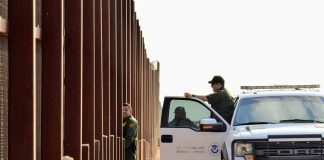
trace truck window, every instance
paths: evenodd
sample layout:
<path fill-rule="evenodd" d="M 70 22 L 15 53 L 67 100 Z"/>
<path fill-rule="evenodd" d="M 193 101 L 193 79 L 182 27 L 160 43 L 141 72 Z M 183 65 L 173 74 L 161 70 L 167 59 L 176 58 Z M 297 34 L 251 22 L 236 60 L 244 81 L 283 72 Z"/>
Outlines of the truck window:
<path fill-rule="evenodd" d="M 183 100 L 175 99 L 170 102 L 169 116 L 168 123 L 168 127 L 173 128 L 191 128 L 195 130 L 197 130 L 200 128 L 199 125 L 200 120 L 206 118 L 215 117 L 210 110 L 209 110 L 200 103 L 195 101 L 189 100 Z"/>

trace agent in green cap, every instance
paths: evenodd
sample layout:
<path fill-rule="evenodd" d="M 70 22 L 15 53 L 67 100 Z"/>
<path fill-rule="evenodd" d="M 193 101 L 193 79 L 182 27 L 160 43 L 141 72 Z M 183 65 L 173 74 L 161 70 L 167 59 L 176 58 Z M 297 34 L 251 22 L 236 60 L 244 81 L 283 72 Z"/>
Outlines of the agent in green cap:
<path fill-rule="evenodd" d="M 214 92 L 208 95 L 196 95 L 185 92 L 187 93 L 183 94 L 186 96 L 184 97 L 190 98 L 195 97 L 204 101 L 207 101 L 215 111 L 219 114 L 229 123 L 231 123 L 231 121 L 234 109 L 234 105 L 233 98 L 229 92 L 225 89 L 225 82 L 223 78 L 221 76 L 217 75 L 212 78 L 208 83 L 210 83 L 212 88 Z"/>
<path fill-rule="evenodd" d="M 123 114 L 123 138 L 125 138 L 125 160 L 136 160 L 136 147 L 137 133 L 138 123 L 136 119 L 132 116 L 132 109 L 130 104 L 126 103 L 124 103 L 122 108 Z"/>

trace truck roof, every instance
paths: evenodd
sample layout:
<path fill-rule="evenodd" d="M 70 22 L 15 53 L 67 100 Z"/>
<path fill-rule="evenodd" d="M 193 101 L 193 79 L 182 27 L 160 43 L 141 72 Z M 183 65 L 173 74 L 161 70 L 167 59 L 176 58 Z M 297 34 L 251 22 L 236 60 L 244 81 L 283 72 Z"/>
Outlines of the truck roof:
<path fill-rule="evenodd" d="M 244 92 L 239 95 L 240 98 L 250 98 L 257 97 L 274 96 L 320 96 L 324 97 L 324 95 L 322 93 L 313 91 L 295 90 L 279 90 L 281 91 L 275 90 L 262 90 L 260 91 L 256 91 Z"/>

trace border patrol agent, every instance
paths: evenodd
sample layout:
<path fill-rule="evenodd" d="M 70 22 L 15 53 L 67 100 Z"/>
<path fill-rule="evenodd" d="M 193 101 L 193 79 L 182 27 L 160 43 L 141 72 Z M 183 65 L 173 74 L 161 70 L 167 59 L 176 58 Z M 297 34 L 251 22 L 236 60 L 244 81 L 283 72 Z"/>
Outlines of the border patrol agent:
<path fill-rule="evenodd" d="M 176 106 L 174 113 L 175 113 L 175 117 L 174 118 L 170 123 L 169 121 L 168 127 L 187 127 L 196 128 L 195 124 L 190 120 L 191 119 L 186 118 L 186 112 L 184 107 L 180 106 L 178 106 L 177 108 Z"/>
<path fill-rule="evenodd" d="M 125 138 L 125 160 L 136 160 L 136 149 L 137 133 L 138 123 L 136 119 L 132 116 L 132 109 L 130 104 L 126 103 L 124 103 L 123 106 L 122 111 L 123 109 L 123 138 Z"/>
<path fill-rule="evenodd" d="M 219 114 L 229 123 L 231 123 L 232 115 L 233 117 L 234 108 L 234 104 L 232 95 L 225 89 L 225 83 L 224 79 L 220 76 L 214 76 L 213 79 L 208 82 L 209 83 L 210 83 L 214 93 L 205 96 L 201 96 L 188 93 L 184 93 L 185 97 L 190 98 L 195 97 L 208 102 L 215 111 Z"/>

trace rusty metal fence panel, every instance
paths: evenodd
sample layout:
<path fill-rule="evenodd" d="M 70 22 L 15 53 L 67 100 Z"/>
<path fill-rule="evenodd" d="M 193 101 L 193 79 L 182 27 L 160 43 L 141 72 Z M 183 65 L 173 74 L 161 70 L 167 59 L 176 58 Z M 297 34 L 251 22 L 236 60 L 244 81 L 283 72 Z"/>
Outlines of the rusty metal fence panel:
<path fill-rule="evenodd" d="M 117 126 L 118 128 L 117 121 L 117 1 L 115 0 L 109 0 L 110 2 L 110 7 L 109 5 L 110 13 L 110 29 L 110 60 L 110 114 L 109 112 L 110 120 L 110 142 L 112 145 L 110 154 L 111 154 L 110 160 L 116 160 L 117 158 L 117 150 L 118 152 L 117 143 Z"/>
<path fill-rule="evenodd" d="M 110 1 L 106 0 L 103 0 L 102 3 L 102 69 L 103 75 L 102 79 L 103 83 L 103 114 L 102 113 L 103 119 L 103 133 L 105 144 L 103 147 L 104 152 L 103 159 L 104 160 L 108 160 L 111 152 L 109 152 L 110 150 L 109 142 L 110 128 L 110 120 L 109 115 L 110 111 L 110 107 L 109 103 L 110 99 L 110 57 L 109 53 L 110 41 L 110 23 L 109 25 L 110 19 L 110 8 L 109 10 Z"/>
<path fill-rule="evenodd" d="M 63 57 L 64 59 L 63 50 L 63 28 L 64 24 L 63 17 L 63 0 L 51 1 L 53 0 L 42 0 L 42 8 L 41 12 L 47 14 L 42 14 L 42 36 L 41 40 L 42 48 L 42 81 L 41 85 L 42 91 L 41 97 L 42 101 L 41 116 L 42 117 L 41 124 L 42 140 L 41 144 L 42 152 L 42 159 L 53 160 L 61 159 L 63 155 L 63 105 L 63 91 L 64 93 L 63 86 L 64 64 Z"/>
<path fill-rule="evenodd" d="M 98 140 L 98 145 L 96 145 L 95 152 L 99 154 L 98 160 L 99 158 L 100 160 L 103 156 L 103 151 L 102 153 L 103 147 L 103 95 L 103 74 L 102 69 L 103 71 L 102 64 L 102 12 L 102 0 L 94 0 L 95 4 L 95 57 L 95 138 L 97 142 Z"/>
<path fill-rule="evenodd" d="M 154 159 L 157 147 L 160 104 L 158 100 L 159 92 L 159 67 L 154 68 L 146 53 L 143 35 L 134 8 L 134 0 L 74 0 L 64 1 L 40 0 L 26 1 L 10 0 L 9 17 L 7 15 L 8 0 L 0 0 L 0 89 L 1 137 L 0 159 L 50 159 L 73 158 L 77 160 L 124 160 L 124 142 L 122 128 L 122 103 L 127 102 L 133 106 L 133 114 L 139 123 L 138 134 L 138 148 L 137 157 L 141 160 Z M 8 20 L 12 31 L 9 35 L 7 30 Z M 8 117 L 8 98 L 11 109 Z M 20 19 L 21 13 L 25 15 L 25 19 Z M 8 58 L 8 46 L 11 57 Z M 8 145 L 11 149 L 8 155 Z"/>
<path fill-rule="evenodd" d="M 34 160 L 36 157 L 36 126 L 35 122 L 36 116 L 36 90 L 35 61 L 36 57 L 35 48 L 35 38 L 34 34 L 35 18 L 33 17 L 35 14 L 35 1 L 25 0 L 10 0 L 8 3 L 8 20 L 10 21 L 9 26 L 10 33 L 8 37 L 9 65 L 9 86 L 8 90 L 9 116 L 9 159 L 17 159 Z M 24 18 L 20 17 L 24 14 Z"/>
<path fill-rule="evenodd" d="M 65 50 L 64 57 L 65 61 L 64 66 L 65 67 L 64 82 L 65 87 L 64 94 L 64 149 L 64 155 L 72 157 L 77 160 L 82 160 L 82 106 L 82 99 L 83 95 L 82 89 L 83 81 L 82 77 L 83 73 L 83 46 L 82 48 L 83 40 L 83 22 L 82 18 L 83 14 L 83 0 L 69 0 L 64 3 L 65 8 L 64 12 L 65 16 L 65 42 L 64 46 Z"/>
<path fill-rule="evenodd" d="M 123 57 L 125 52 L 124 51 L 122 45 L 124 40 L 123 38 L 123 34 L 122 25 L 123 27 L 122 15 L 123 9 L 122 11 L 123 0 L 117 0 L 117 121 L 117 126 L 122 126 L 122 120 L 123 122 L 122 113 L 122 105 L 124 100 L 123 99 L 123 73 Z M 118 151 L 116 159 L 121 160 L 121 155 L 122 151 L 121 146 L 121 140 L 123 136 L 123 134 L 122 127 L 117 127 L 117 133 L 118 147 Z"/>
<path fill-rule="evenodd" d="M 83 10 L 84 14 L 83 19 L 84 26 L 83 27 L 83 91 L 83 98 L 82 96 L 83 103 L 83 107 L 82 114 L 83 112 L 82 123 L 82 144 L 89 146 L 86 148 L 89 160 L 94 160 L 95 156 L 95 10 L 94 5 L 95 7 L 95 1 L 91 0 L 83 0 Z M 86 150 L 83 147 L 82 150 Z M 83 158 L 84 160 L 84 155 Z"/>

